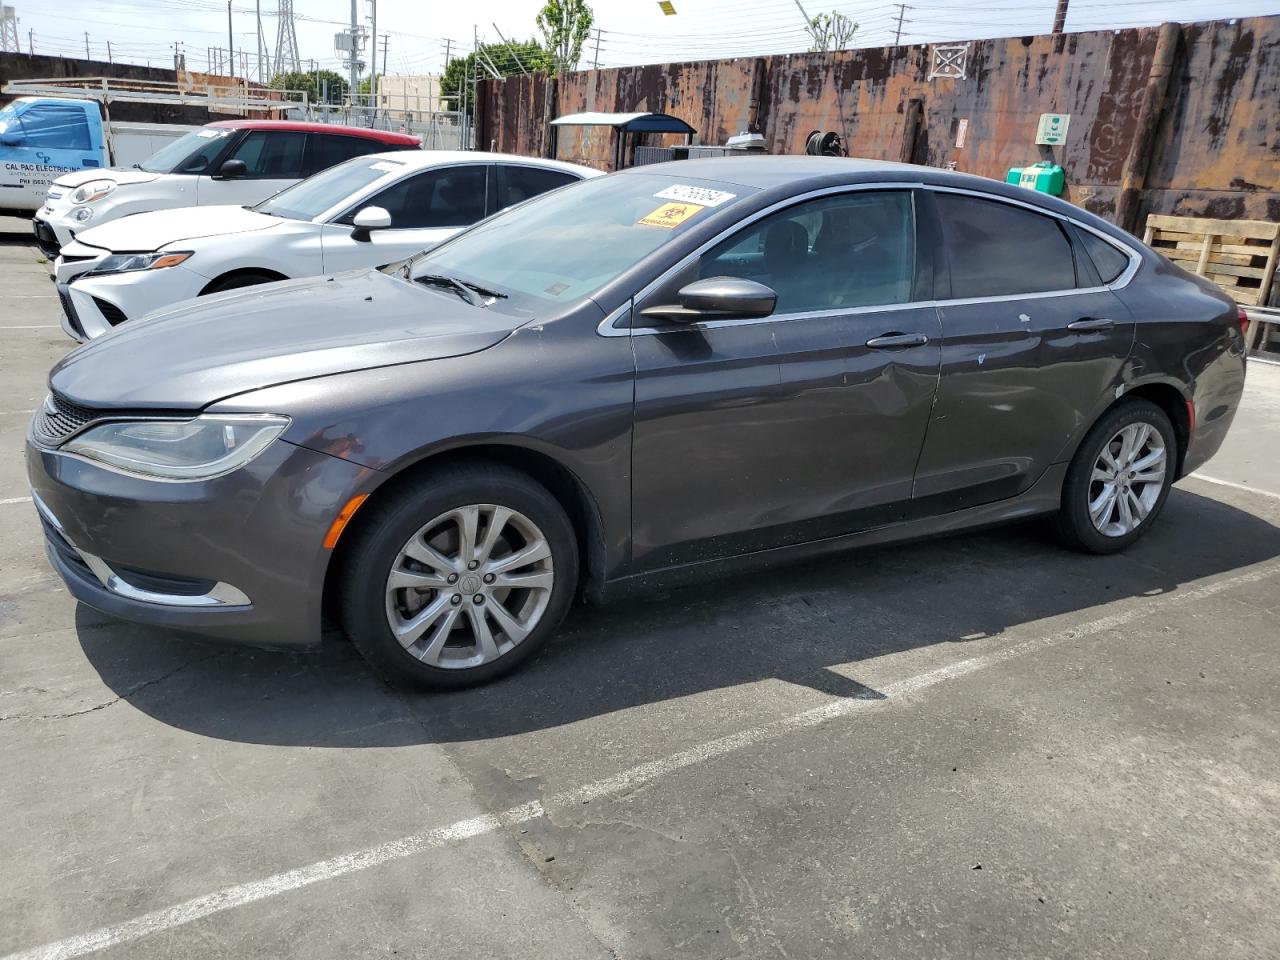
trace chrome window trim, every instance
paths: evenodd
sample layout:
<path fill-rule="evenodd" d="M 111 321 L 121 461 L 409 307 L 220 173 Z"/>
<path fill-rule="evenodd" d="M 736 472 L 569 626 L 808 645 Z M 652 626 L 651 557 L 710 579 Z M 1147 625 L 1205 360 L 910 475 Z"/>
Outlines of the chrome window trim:
<path fill-rule="evenodd" d="M 700 246 L 660 275 L 601 321 L 597 328 L 598 335 L 609 337 L 644 335 L 677 332 L 682 329 L 705 329 L 837 316 L 866 314 L 917 308 L 956 306 L 1101 293 L 1121 289 L 1129 284 L 1141 266 L 1141 256 L 1133 247 L 1067 215 L 1016 199 L 969 188 L 954 187 L 907 181 L 894 181 L 843 185 L 823 188 L 787 198 L 757 212 L 733 225 Z M 1077 228 L 1091 233 L 1125 253 L 1129 260 L 1127 269 L 1112 283 L 1097 286 L 971 298 L 954 298 L 774 315 L 767 317 L 703 321 L 677 326 L 653 327 L 618 327 L 617 323 L 640 301 L 706 251 L 731 235 L 768 215 L 795 204 L 833 194 L 866 190 L 897 190 L 918 189 L 967 195 L 1024 208 L 1032 212 L 1071 224 Z"/>

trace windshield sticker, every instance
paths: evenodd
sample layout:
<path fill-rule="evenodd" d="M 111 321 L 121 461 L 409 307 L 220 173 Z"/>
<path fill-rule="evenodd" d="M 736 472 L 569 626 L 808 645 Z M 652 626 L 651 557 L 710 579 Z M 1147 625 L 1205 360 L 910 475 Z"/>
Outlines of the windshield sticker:
<path fill-rule="evenodd" d="M 571 287 L 570 285 L 562 282 L 556 282 L 545 289 L 545 292 L 553 296 L 559 296 Z"/>
<path fill-rule="evenodd" d="M 705 207 L 688 203 L 666 203 L 637 221 L 637 225 L 644 225 L 658 227 L 666 229 L 674 229 L 702 211 Z"/>
<path fill-rule="evenodd" d="M 712 189 L 676 184 L 654 194 L 655 198 L 693 203 L 706 207 L 716 207 L 732 199 L 737 195 L 731 193 Z"/>

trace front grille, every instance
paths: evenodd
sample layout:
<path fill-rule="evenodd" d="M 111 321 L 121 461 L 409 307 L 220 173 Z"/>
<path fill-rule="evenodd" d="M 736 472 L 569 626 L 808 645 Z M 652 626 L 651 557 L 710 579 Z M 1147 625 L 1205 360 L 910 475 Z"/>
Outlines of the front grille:
<path fill-rule="evenodd" d="M 55 447 L 68 437 L 82 428 L 98 416 L 97 412 L 70 402 L 55 393 L 51 393 L 35 416 L 32 426 L 33 437 L 42 445 L 49 447 Z"/>
<path fill-rule="evenodd" d="M 110 325 L 115 326 L 124 322 L 127 318 L 123 311 L 117 306 L 100 298 L 94 297 L 94 303 Z"/>

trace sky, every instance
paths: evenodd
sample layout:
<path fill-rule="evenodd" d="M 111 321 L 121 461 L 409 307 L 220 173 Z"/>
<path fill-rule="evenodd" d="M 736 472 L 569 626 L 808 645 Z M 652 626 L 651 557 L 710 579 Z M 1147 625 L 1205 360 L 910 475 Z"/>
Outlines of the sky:
<path fill-rule="evenodd" d="M 804 51 L 810 44 L 796 0 L 674 0 L 676 16 L 665 16 L 655 0 L 593 0 L 597 31 L 584 49 L 581 67 L 650 63 Z M 209 46 L 227 47 L 227 3 L 222 0 L 4 0 L 16 7 L 23 50 L 31 40 L 36 52 L 84 57 L 86 41 L 94 58 L 106 58 L 108 41 L 115 59 L 171 67 L 176 43 L 192 69 L 205 70 Z M 378 0 L 378 33 L 386 38 L 386 73 L 398 74 L 432 73 L 441 70 L 447 53 L 468 52 L 474 43 L 522 39 L 537 35 L 535 18 L 543 0 L 474 0 L 467 4 L 428 4 L 418 0 Z M 799 0 L 807 14 L 838 11 L 860 24 L 851 47 L 892 45 L 900 27 L 903 44 L 1050 32 L 1056 0 L 912 0 L 904 4 L 850 0 Z M 1067 31 L 1132 27 L 1173 19 L 1188 21 L 1280 13 L 1280 0 L 1070 0 Z M 301 58 L 345 73 L 333 46 L 334 34 L 350 22 L 351 0 L 293 0 Z M 255 74 L 257 46 L 255 0 L 232 0 L 232 28 L 236 47 L 250 52 L 251 76 Z M 274 55 L 278 20 L 276 0 L 260 0 L 267 51 Z M 359 14 L 366 27 L 372 0 L 357 0 Z"/>

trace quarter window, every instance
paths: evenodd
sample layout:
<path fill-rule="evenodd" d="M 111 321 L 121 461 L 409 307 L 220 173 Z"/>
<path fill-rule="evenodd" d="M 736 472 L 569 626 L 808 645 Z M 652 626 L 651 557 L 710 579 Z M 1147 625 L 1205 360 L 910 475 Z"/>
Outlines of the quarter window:
<path fill-rule="evenodd" d="M 304 132 L 286 131 L 250 131 L 227 159 L 242 160 L 246 166 L 245 178 L 268 179 L 300 179 L 303 175 L 303 152 L 306 136 Z"/>
<path fill-rule="evenodd" d="M 1129 264 L 1129 257 L 1112 245 L 1095 234 L 1079 228 L 1076 233 L 1097 271 L 1102 282 L 1108 284 L 1114 282 L 1125 270 Z"/>
<path fill-rule="evenodd" d="M 701 258 L 700 277 L 735 276 L 758 280 L 778 294 L 777 314 L 793 313 L 906 303 L 911 299 L 914 258 L 913 208 L 910 193 L 903 191 L 862 191 L 816 199 L 771 214 L 719 244 Z"/>
<path fill-rule="evenodd" d="M 942 221 L 951 277 L 951 296 L 958 299 L 1022 294 L 1073 289 L 1077 286 L 1072 250 L 1067 236 L 1056 220 L 1014 205 L 963 195 L 939 192 L 935 196 Z"/>
<path fill-rule="evenodd" d="M 353 158 L 389 149 L 384 144 L 365 138 L 321 133 L 312 133 L 308 135 L 306 169 L 307 175 L 323 170 Z"/>

